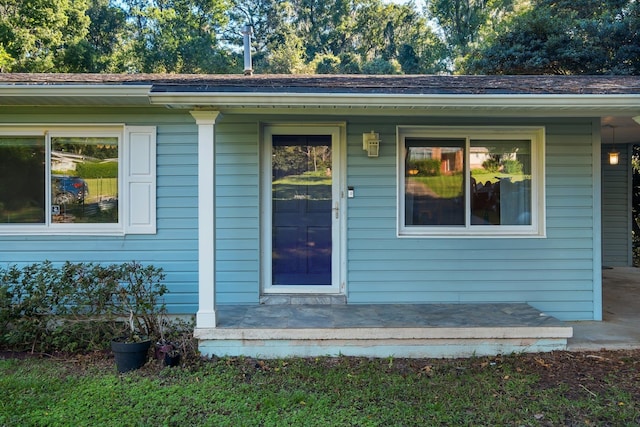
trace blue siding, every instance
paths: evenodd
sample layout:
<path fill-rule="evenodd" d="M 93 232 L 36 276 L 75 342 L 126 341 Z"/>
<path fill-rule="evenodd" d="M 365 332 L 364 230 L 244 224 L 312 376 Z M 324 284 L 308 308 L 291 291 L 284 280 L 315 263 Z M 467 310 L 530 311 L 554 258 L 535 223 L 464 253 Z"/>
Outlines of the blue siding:
<path fill-rule="evenodd" d="M 360 119 L 349 120 L 348 130 L 348 185 L 355 186 L 357 197 L 348 201 L 348 299 L 349 303 L 478 302 L 523 301 L 562 319 L 590 319 L 594 317 L 593 248 L 593 172 L 591 120 L 493 120 L 481 124 L 512 125 L 546 125 L 547 239 L 490 239 L 396 238 L 396 167 L 395 126 L 407 122 L 377 118 L 375 125 Z M 370 130 L 372 125 L 382 137 L 381 158 L 371 159 L 364 156 L 361 147 L 361 134 Z M 412 119 L 410 124 L 473 125 L 473 120 L 440 119 L 436 121 Z"/>
<path fill-rule="evenodd" d="M 120 263 L 134 260 L 146 264 L 152 264 L 164 269 L 169 290 L 166 300 L 169 310 L 174 313 L 196 314 L 198 301 L 197 262 L 197 129 L 192 118 L 187 111 L 177 112 L 164 109 L 107 108 L 57 109 L 41 108 L 36 116 L 30 108 L 0 109 L 1 123 L 49 123 L 55 125 L 67 123 L 93 125 L 103 123 L 125 123 L 129 125 L 157 125 L 157 235 L 94 236 L 0 236 L 0 262 L 4 266 L 12 264 L 26 264 L 48 260 L 58 264 L 65 261 L 80 262 Z"/>
<path fill-rule="evenodd" d="M 259 172 L 258 121 L 255 117 L 224 115 L 216 124 L 216 240 L 216 291 L 218 304 L 257 304 L 260 296 L 260 226 L 259 203 L 260 197 Z"/>
<path fill-rule="evenodd" d="M 632 257 L 631 210 L 630 199 L 632 194 L 630 171 L 630 155 L 632 151 L 632 145 L 615 147 L 620 153 L 619 165 L 608 165 L 608 151 L 613 147 L 609 146 L 602 146 L 602 261 L 604 266 L 632 266 L 633 262 Z"/>
<path fill-rule="evenodd" d="M 546 169 L 547 238 L 463 239 L 442 239 L 398 238 L 396 228 L 396 126 L 400 124 L 429 125 L 488 125 L 487 120 L 374 118 L 352 117 L 311 117 L 308 121 L 329 122 L 347 120 L 347 173 L 346 184 L 355 188 L 356 197 L 347 201 L 347 294 L 349 303 L 486 302 L 525 302 L 562 319 L 591 319 L 594 315 L 594 278 L 593 154 L 592 120 L 586 119 L 492 120 L 491 125 L 545 125 L 547 130 Z M 235 116 L 228 114 L 216 125 L 218 159 L 217 260 L 217 293 L 219 303 L 257 303 L 260 289 L 259 121 L 288 122 L 292 118 L 277 116 Z M 361 149 L 362 133 L 373 129 L 380 134 L 382 143 L 379 158 L 368 158 Z"/>
<path fill-rule="evenodd" d="M 346 286 L 348 303 L 485 302 L 526 302 L 561 319 L 591 319 L 594 315 L 594 171 L 592 121 L 587 119 L 479 119 L 376 117 L 328 117 L 304 116 L 297 119 L 318 122 L 347 121 L 347 159 L 346 184 L 355 187 L 356 197 L 347 202 Z M 545 125 L 547 130 L 546 169 L 547 238 L 452 239 L 440 238 L 398 238 L 396 228 L 396 125 Z M 170 292 L 167 302 L 172 312 L 190 314 L 197 312 L 198 275 L 197 256 L 197 127 L 187 111 L 158 109 L 44 109 L 35 117 L 29 108 L 0 110 L 3 122 L 67 123 L 121 123 L 158 126 L 157 234 L 120 237 L 48 236 L 0 236 L 0 263 L 30 263 L 48 259 L 55 262 L 72 261 L 117 262 L 135 260 L 165 268 Z M 259 122 L 291 122 L 291 116 L 236 115 L 229 113 L 222 116 L 216 125 L 216 289 L 218 304 L 257 304 L 260 296 L 260 173 Z M 379 131 L 382 142 L 379 158 L 368 158 L 362 149 L 362 132 Z"/>

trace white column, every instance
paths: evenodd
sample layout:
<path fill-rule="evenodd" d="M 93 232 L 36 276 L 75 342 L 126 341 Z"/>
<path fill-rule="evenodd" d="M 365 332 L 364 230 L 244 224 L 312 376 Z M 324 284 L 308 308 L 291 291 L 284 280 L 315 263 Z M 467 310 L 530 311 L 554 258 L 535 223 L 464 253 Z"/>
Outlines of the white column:
<path fill-rule="evenodd" d="M 196 329 L 216 327 L 215 294 L 215 236 L 215 199 L 216 195 L 215 188 L 215 124 L 220 112 L 216 111 L 190 111 L 191 115 L 195 118 L 198 129 L 198 256 L 199 304 L 196 319 Z"/>

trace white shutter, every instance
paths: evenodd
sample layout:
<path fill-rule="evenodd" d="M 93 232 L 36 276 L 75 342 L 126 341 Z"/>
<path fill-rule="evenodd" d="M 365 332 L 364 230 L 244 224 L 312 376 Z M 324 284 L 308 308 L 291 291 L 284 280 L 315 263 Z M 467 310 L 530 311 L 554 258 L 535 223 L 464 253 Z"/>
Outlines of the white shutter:
<path fill-rule="evenodd" d="M 152 126 L 131 126 L 125 128 L 124 176 L 125 204 L 122 211 L 124 214 L 125 234 L 156 234 L 156 128 Z"/>

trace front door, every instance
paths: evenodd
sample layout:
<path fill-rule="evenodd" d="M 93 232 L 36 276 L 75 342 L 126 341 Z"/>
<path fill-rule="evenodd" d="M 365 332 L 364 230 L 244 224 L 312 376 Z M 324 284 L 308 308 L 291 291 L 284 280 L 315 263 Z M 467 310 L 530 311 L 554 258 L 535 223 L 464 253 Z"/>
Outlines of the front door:
<path fill-rule="evenodd" d="M 339 288 L 337 245 L 340 214 L 340 197 L 336 174 L 336 150 L 338 133 L 331 127 L 298 128 L 272 126 L 265 129 L 265 141 L 268 153 L 265 157 L 269 174 L 266 194 L 270 205 L 266 216 L 270 218 L 270 224 L 263 224 L 270 232 L 264 248 L 269 262 L 265 269 L 265 293 L 337 293 Z"/>

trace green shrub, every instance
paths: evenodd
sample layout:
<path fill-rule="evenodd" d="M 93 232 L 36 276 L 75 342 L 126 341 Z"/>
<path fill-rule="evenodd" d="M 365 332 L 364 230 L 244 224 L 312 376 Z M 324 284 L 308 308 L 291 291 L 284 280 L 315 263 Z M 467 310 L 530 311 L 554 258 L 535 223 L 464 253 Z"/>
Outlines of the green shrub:
<path fill-rule="evenodd" d="M 162 269 L 133 262 L 121 264 L 102 265 L 91 263 L 67 263 L 57 268 L 50 261 L 28 265 L 20 268 L 14 265 L 4 269 L 0 267 L 0 347 L 21 351 L 28 350 L 42 352 L 67 351 L 75 352 L 107 348 L 111 339 L 130 330 L 129 323 L 122 320 L 133 319 L 135 331 L 156 340 L 160 338 L 160 320 L 166 308 L 160 299 L 166 291 Z"/>
<path fill-rule="evenodd" d="M 521 162 L 517 160 L 504 160 L 503 162 L 504 172 L 507 174 L 522 174 L 523 170 L 523 166 Z"/>
<path fill-rule="evenodd" d="M 435 159 L 425 159 L 423 160 L 417 160 L 413 161 L 408 164 L 407 170 L 411 170 L 413 169 L 418 170 L 417 176 L 437 176 L 441 175 L 441 160 Z"/>
<path fill-rule="evenodd" d="M 161 269 L 153 266 L 144 266 L 135 262 L 121 264 L 117 270 L 118 285 L 113 295 L 113 313 L 119 318 L 128 319 L 127 325 L 122 331 L 122 335 L 128 335 L 128 340 L 136 340 L 144 336 L 157 341 L 161 336 L 161 317 L 165 311 L 165 306 L 160 300 L 167 290 L 162 282 L 165 277 Z"/>
<path fill-rule="evenodd" d="M 482 163 L 482 166 L 487 172 L 494 173 L 498 172 L 500 165 L 499 160 L 492 157 L 486 160 Z"/>

